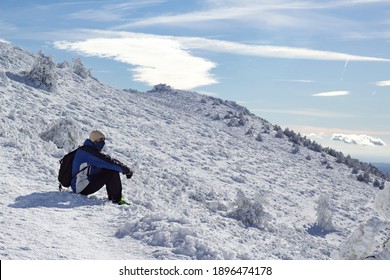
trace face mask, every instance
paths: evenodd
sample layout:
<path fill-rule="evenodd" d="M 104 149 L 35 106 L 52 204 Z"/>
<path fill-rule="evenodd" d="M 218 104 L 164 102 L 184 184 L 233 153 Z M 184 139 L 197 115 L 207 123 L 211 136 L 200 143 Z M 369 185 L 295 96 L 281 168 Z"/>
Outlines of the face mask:
<path fill-rule="evenodd" d="M 97 148 L 101 151 L 103 148 L 105 144 L 105 142 L 106 141 L 102 140 L 95 143 L 95 144 Z"/>

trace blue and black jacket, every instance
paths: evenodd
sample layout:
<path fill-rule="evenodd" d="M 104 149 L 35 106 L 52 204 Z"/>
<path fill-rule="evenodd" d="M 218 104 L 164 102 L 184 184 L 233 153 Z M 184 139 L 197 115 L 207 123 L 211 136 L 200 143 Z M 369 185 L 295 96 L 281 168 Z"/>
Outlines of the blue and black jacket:
<path fill-rule="evenodd" d="M 102 153 L 90 139 L 86 139 L 83 146 L 78 149 L 75 155 L 72 166 L 72 178 L 71 187 L 74 193 L 78 193 L 82 192 L 94 177 L 103 169 L 108 169 L 116 171 L 125 174 L 129 172 L 129 168 L 117 160 L 112 158 L 107 155 Z"/>

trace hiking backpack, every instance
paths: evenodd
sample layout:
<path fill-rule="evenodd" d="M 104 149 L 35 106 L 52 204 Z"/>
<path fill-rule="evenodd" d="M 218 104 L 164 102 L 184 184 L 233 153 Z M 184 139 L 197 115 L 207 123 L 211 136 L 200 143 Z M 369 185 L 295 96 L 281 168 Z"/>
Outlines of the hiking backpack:
<path fill-rule="evenodd" d="M 59 190 L 62 191 L 62 187 L 66 187 L 67 188 L 71 186 L 71 182 L 73 178 L 74 177 L 79 173 L 88 168 L 88 165 L 83 168 L 77 172 L 73 177 L 72 174 L 72 166 L 75 155 L 78 150 L 81 149 L 85 151 L 89 151 L 87 146 L 80 146 L 80 147 L 72 151 L 67 154 L 59 161 L 60 163 L 60 167 L 58 175 L 59 186 Z"/>
<path fill-rule="evenodd" d="M 59 190 L 61 191 L 63 186 L 67 188 L 70 187 L 72 178 L 72 166 L 74 157 L 76 153 L 79 148 L 76 148 L 78 149 L 72 151 L 64 156 L 59 162 L 60 162 L 60 166 L 58 176 L 59 186 Z"/>

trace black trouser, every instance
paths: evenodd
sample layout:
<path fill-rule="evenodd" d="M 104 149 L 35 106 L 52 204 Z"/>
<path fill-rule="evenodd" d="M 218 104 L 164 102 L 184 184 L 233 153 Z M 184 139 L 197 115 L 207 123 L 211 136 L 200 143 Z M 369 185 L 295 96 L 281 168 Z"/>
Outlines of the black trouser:
<path fill-rule="evenodd" d="M 119 202 L 122 196 L 122 186 L 120 177 L 119 172 L 112 170 L 107 169 L 103 169 L 100 173 L 98 173 L 81 193 L 84 195 L 88 195 L 96 192 L 101 189 L 105 184 L 109 200 L 115 202 Z"/>

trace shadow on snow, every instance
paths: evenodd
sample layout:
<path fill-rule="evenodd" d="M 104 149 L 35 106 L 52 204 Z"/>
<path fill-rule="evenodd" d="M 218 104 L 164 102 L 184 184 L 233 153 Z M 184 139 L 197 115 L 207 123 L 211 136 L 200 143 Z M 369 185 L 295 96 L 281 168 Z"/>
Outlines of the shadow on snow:
<path fill-rule="evenodd" d="M 72 193 L 73 192 L 65 192 L 54 191 L 50 192 L 45 192 L 33 193 L 26 195 L 20 196 L 16 198 L 14 203 L 9 205 L 10 207 L 15 208 L 37 208 L 41 207 L 54 208 L 73 208 L 85 206 L 102 205 L 106 202 L 102 199 L 94 198 L 89 198 L 85 196 Z"/>
<path fill-rule="evenodd" d="M 307 230 L 307 232 L 311 235 L 315 236 L 324 237 L 328 234 L 335 232 L 337 232 L 337 230 L 335 229 L 326 229 L 323 227 L 322 227 L 317 224 L 312 224 Z"/>

